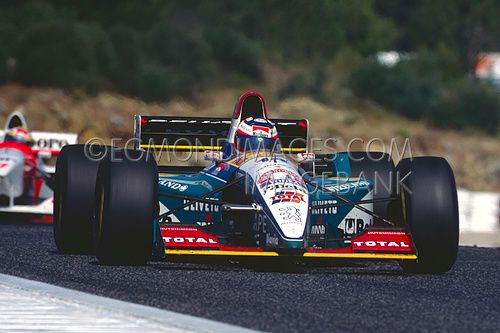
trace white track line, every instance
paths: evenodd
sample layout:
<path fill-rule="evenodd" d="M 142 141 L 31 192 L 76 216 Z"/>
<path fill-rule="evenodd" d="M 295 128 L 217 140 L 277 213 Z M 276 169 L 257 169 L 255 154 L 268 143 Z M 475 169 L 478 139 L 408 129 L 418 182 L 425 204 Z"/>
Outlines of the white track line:
<path fill-rule="evenodd" d="M 31 280 L 0 274 L 0 332 L 30 332 L 34 331 L 55 332 L 192 332 L 248 333 L 256 331 L 197 317 L 107 298 Z"/>

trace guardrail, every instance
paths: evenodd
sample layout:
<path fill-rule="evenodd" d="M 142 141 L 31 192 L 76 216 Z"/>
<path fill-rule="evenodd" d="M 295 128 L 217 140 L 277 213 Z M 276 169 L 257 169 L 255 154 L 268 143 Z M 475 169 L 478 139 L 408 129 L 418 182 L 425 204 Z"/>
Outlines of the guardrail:
<path fill-rule="evenodd" d="M 459 189 L 458 192 L 459 210 L 460 216 L 460 232 L 466 232 L 491 233 L 500 232 L 500 194 L 487 192 L 475 192 Z"/>
<path fill-rule="evenodd" d="M 459 189 L 458 194 L 460 221 L 460 245 L 467 246 L 475 246 L 500 247 L 500 193 L 476 192 Z"/>

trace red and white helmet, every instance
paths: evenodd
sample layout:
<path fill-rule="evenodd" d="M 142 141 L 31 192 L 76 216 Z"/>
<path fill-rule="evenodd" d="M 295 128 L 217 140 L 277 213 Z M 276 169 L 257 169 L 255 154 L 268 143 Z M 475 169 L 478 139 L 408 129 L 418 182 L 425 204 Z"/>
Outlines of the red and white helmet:
<path fill-rule="evenodd" d="M 278 139 L 278 133 L 274 123 L 273 123 L 267 119 L 259 117 L 249 117 L 240 123 L 237 129 L 234 143 L 236 148 L 241 152 L 252 150 L 269 150 L 276 149 L 276 143 Z"/>
<path fill-rule="evenodd" d="M 4 142 L 15 142 L 25 144 L 31 147 L 34 143 L 34 141 L 30 133 L 26 128 L 20 127 L 14 127 L 9 130 L 6 134 L 4 140 Z"/>

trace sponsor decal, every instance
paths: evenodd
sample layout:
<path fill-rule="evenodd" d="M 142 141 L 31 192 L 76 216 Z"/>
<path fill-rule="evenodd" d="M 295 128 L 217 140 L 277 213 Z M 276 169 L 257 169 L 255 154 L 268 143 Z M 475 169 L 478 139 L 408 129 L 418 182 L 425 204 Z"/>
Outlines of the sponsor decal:
<path fill-rule="evenodd" d="M 260 188 L 267 188 L 268 184 L 282 183 L 280 184 L 290 183 L 288 184 L 299 186 L 306 189 L 305 183 L 301 177 L 296 173 L 294 171 L 282 168 L 276 168 L 265 172 L 258 177 L 257 183 Z"/>
<path fill-rule="evenodd" d="M 214 224 L 212 221 L 199 221 L 195 223 L 201 227 L 206 227 L 210 226 Z"/>
<path fill-rule="evenodd" d="M 161 217 L 159 220 L 160 225 L 161 224 L 170 223 L 181 223 L 175 214 L 169 214 L 169 215 Z M 161 215 L 165 213 L 170 210 L 163 202 L 159 201 L 159 206 L 160 210 L 159 215 Z"/>
<path fill-rule="evenodd" d="M 189 247 L 194 248 L 198 247 L 207 248 L 211 248 L 218 247 L 219 243 L 216 237 L 208 234 L 202 231 L 195 227 L 183 227 L 165 226 L 160 227 L 162 238 L 166 247 Z"/>
<path fill-rule="evenodd" d="M 270 129 L 270 128 L 263 126 L 253 125 L 252 127 L 253 135 L 256 136 L 265 136 L 269 135 Z"/>
<path fill-rule="evenodd" d="M 174 190 L 178 190 L 179 192 L 183 192 L 189 188 L 189 186 L 184 184 L 179 183 L 168 179 L 163 179 L 159 181 L 159 183 L 160 185 L 165 186 L 169 188 Z"/>
<path fill-rule="evenodd" d="M 298 191 L 305 192 L 305 185 L 298 182 L 292 177 L 287 174 L 281 177 L 270 178 L 266 181 L 259 184 L 259 186 L 263 191 L 264 194 L 269 191 L 287 190 L 292 191 Z"/>
<path fill-rule="evenodd" d="M 314 161 L 315 159 L 315 153 L 298 153 L 297 156 L 298 160 L 302 162 L 310 161 Z"/>
<path fill-rule="evenodd" d="M 244 121 L 240 123 L 237 130 L 243 132 L 243 134 L 253 135 L 252 134 L 252 125 L 248 124 L 248 123 Z"/>
<path fill-rule="evenodd" d="M 363 181 L 361 180 L 359 181 L 342 184 L 336 185 L 329 185 L 325 186 L 325 188 L 333 192 L 346 192 L 352 189 L 357 188 L 367 188 L 371 184 L 367 181 Z"/>
<path fill-rule="evenodd" d="M 246 161 L 246 157 L 247 156 L 243 155 L 236 158 L 229 162 L 232 165 L 236 167 L 240 167 Z"/>
<path fill-rule="evenodd" d="M 312 225 L 310 234 L 312 235 L 319 236 L 324 236 L 326 233 L 326 226 L 324 225 Z"/>
<path fill-rule="evenodd" d="M 395 252 L 414 252 L 410 234 L 403 231 L 389 231 L 381 230 L 383 231 L 368 230 L 356 238 L 352 239 L 351 244 L 352 249 L 356 251 L 370 251 L 374 252 L 378 251 Z"/>
<path fill-rule="evenodd" d="M 281 192 L 277 192 L 274 196 L 271 196 L 272 204 L 273 205 L 279 203 L 287 203 L 285 202 L 296 203 L 305 202 L 303 194 L 292 191 L 279 191 Z"/>
<path fill-rule="evenodd" d="M 218 242 L 211 238 L 197 237 L 163 237 L 164 242 L 167 244 L 171 243 L 192 244 L 218 244 L 216 243 Z"/>
<path fill-rule="evenodd" d="M 258 232 L 266 233 L 267 216 L 264 214 L 259 214 L 255 220 L 253 226 L 253 228 L 255 233 L 260 233 Z"/>
<path fill-rule="evenodd" d="M 160 218 L 158 221 L 160 224 L 168 223 L 172 223 L 173 222 L 171 216 L 169 215 L 170 216 L 165 216 Z"/>
<path fill-rule="evenodd" d="M 278 183 L 271 183 L 266 186 L 267 187 L 263 189 L 264 194 L 269 191 L 275 191 L 273 192 L 282 191 L 291 191 L 295 192 L 299 191 L 303 192 L 303 190 L 301 187 L 294 184 L 277 182 Z"/>
<path fill-rule="evenodd" d="M 281 216 L 283 220 L 299 222 L 301 222 L 301 214 L 299 209 L 295 207 L 291 206 L 287 206 L 289 207 L 284 207 L 279 209 L 280 213 L 280 217 Z"/>
<path fill-rule="evenodd" d="M 367 226 L 371 226 L 373 224 L 371 218 L 365 218 L 367 219 L 359 218 L 345 218 L 338 226 L 338 228 L 342 230 L 345 236 L 346 235 L 353 235 L 358 233 L 365 229 Z"/>
<path fill-rule="evenodd" d="M 251 121 L 252 120 L 255 122 L 260 123 L 268 123 L 268 120 L 266 119 L 260 118 L 256 118 L 254 119 L 253 117 L 249 117 L 252 119 L 248 119 L 246 119 Z"/>
<path fill-rule="evenodd" d="M 185 191 L 190 186 L 202 186 L 210 190 L 214 189 L 213 188 L 212 185 L 205 180 L 187 180 L 185 179 L 181 180 L 175 179 L 175 180 L 168 178 L 160 178 L 159 184 L 165 186 L 167 186 L 173 189 L 184 189 L 181 191 Z M 173 185 L 173 183 L 177 183 L 181 185 L 180 186 L 176 185 Z M 187 188 L 182 187 L 182 186 L 186 186 Z M 169 181 L 171 185 L 170 187 L 169 185 Z"/>
<path fill-rule="evenodd" d="M 278 237 L 274 235 L 266 234 L 266 246 L 278 246 L 279 244 L 279 239 Z"/>
<path fill-rule="evenodd" d="M 204 221 L 199 221 L 195 223 L 199 225 L 200 226 L 205 227 L 213 225 L 213 218 L 212 213 L 207 213 L 205 217 Z"/>
<path fill-rule="evenodd" d="M 211 172 L 211 174 L 216 175 L 218 175 L 221 171 L 225 171 L 229 170 L 229 165 L 224 163 L 219 163 Z"/>
<path fill-rule="evenodd" d="M 15 160 L 7 156 L 2 156 L 4 157 L 0 157 L 0 169 L 5 168 L 11 166 L 15 163 Z M 28 166 L 25 166 L 25 170 L 26 168 Z"/>
<path fill-rule="evenodd" d="M 222 169 L 220 166 L 217 166 L 211 173 L 214 175 L 218 175 Z"/>
<path fill-rule="evenodd" d="M 197 180 L 195 181 L 183 180 L 178 182 L 187 185 L 202 186 L 210 190 L 214 189 L 213 188 L 212 185 L 205 180 Z"/>
<path fill-rule="evenodd" d="M 267 157 L 261 158 L 256 161 L 258 163 L 269 163 L 264 166 L 264 167 L 277 166 L 281 166 L 283 165 L 279 162 L 288 163 L 288 162 L 289 161 L 284 158 L 274 156 L 269 158 Z"/>
<path fill-rule="evenodd" d="M 199 120 L 193 119 L 195 120 L 179 119 L 148 119 L 148 122 L 155 123 L 179 123 L 200 124 L 231 124 L 231 121 L 221 120 Z M 145 119 L 145 117 L 142 118 Z"/>
<path fill-rule="evenodd" d="M 208 161 L 214 161 L 221 160 L 222 158 L 222 152 L 215 150 L 205 150 L 204 153 L 204 159 Z"/>
<path fill-rule="evenodd" d="M 336 214 L 337 212 L 337 207 L 316 208 L 313 207 L 318 206 L 320 206 L 332 204 L 336 204 L 338 200 L 318 200 L 316 201 L 312 201 L 311 204 L 312 207 L 311 212 L 312 215 L 323 215 Z"/>
<path fill-rule="evenodd" d="M 355 246 L 360 247 L 364 246 L 367 247 L 374 247 L 379 246 L 377 247 L 400 248 L 409 248 L 410 246 L 409 244 L 404 241 L 398 242 L 390 241 L 392 242 L 382 241 L 356 241 L 352 242 Z"/>
<path fill-rule="evenodd" d="M 53 139 L 41 138 L 37 140 L 36 140 L 35 144 L 38 148 L 43 149 L 55 149 L 53 148 L 59 149 L 63 147 L 65 145 L 69 144 L 68 140 L 62 139 Z"/>
<path fill-rule="evenodd" d="M 195 202 L 190 205 L 184 208 L 185 211 L 204 212 L 219 212 L 219 205 L 209 203 L 199 202 Z M 188 203 L 190 201 L 188 200 L 184 200 L 184 203 Z"/>

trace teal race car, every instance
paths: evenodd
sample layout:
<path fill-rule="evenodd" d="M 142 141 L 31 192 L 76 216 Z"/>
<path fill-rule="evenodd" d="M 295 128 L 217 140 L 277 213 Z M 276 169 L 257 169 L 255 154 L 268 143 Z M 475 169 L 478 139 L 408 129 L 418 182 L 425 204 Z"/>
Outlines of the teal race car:
<path fill-rule="evenodd" d="M 63 253 L 95 253 L 102 264 L 144 264 L 150 260 L 174 260 L 194 258 L 235 260 L 249 258 L 258 263 L 272 259 L 303 262 L 346 260 L 397 260 L 407 272 L 440 273 L 451 269 L 456 259 L 458 244 L 458 212 L 456 188 L 453 173 L 445 159 L 437 157 L 418 157 L 403 159 L 395 166 L 388 154 L 369 152 L 348 152 L 318 155 L 307 152 L 309 122 L 304 119 L 268 119 L 266 102 L 261 94 L 252 91 L 244 94 L 237 101 L 232 118 L 135 116 L 135 149 L 123 149 L 92 145 L 69 145 L 62 148 L 56 167 L 54 207 L 54 236 L 58 250 Z M 212 161 L 209 166 L 163 165 L 159 162 L 172 152 L 179 154 L 204 153 L 204 159 Z M 243 137 L 260 144 L 243 150 L 238 145 Z"/>

